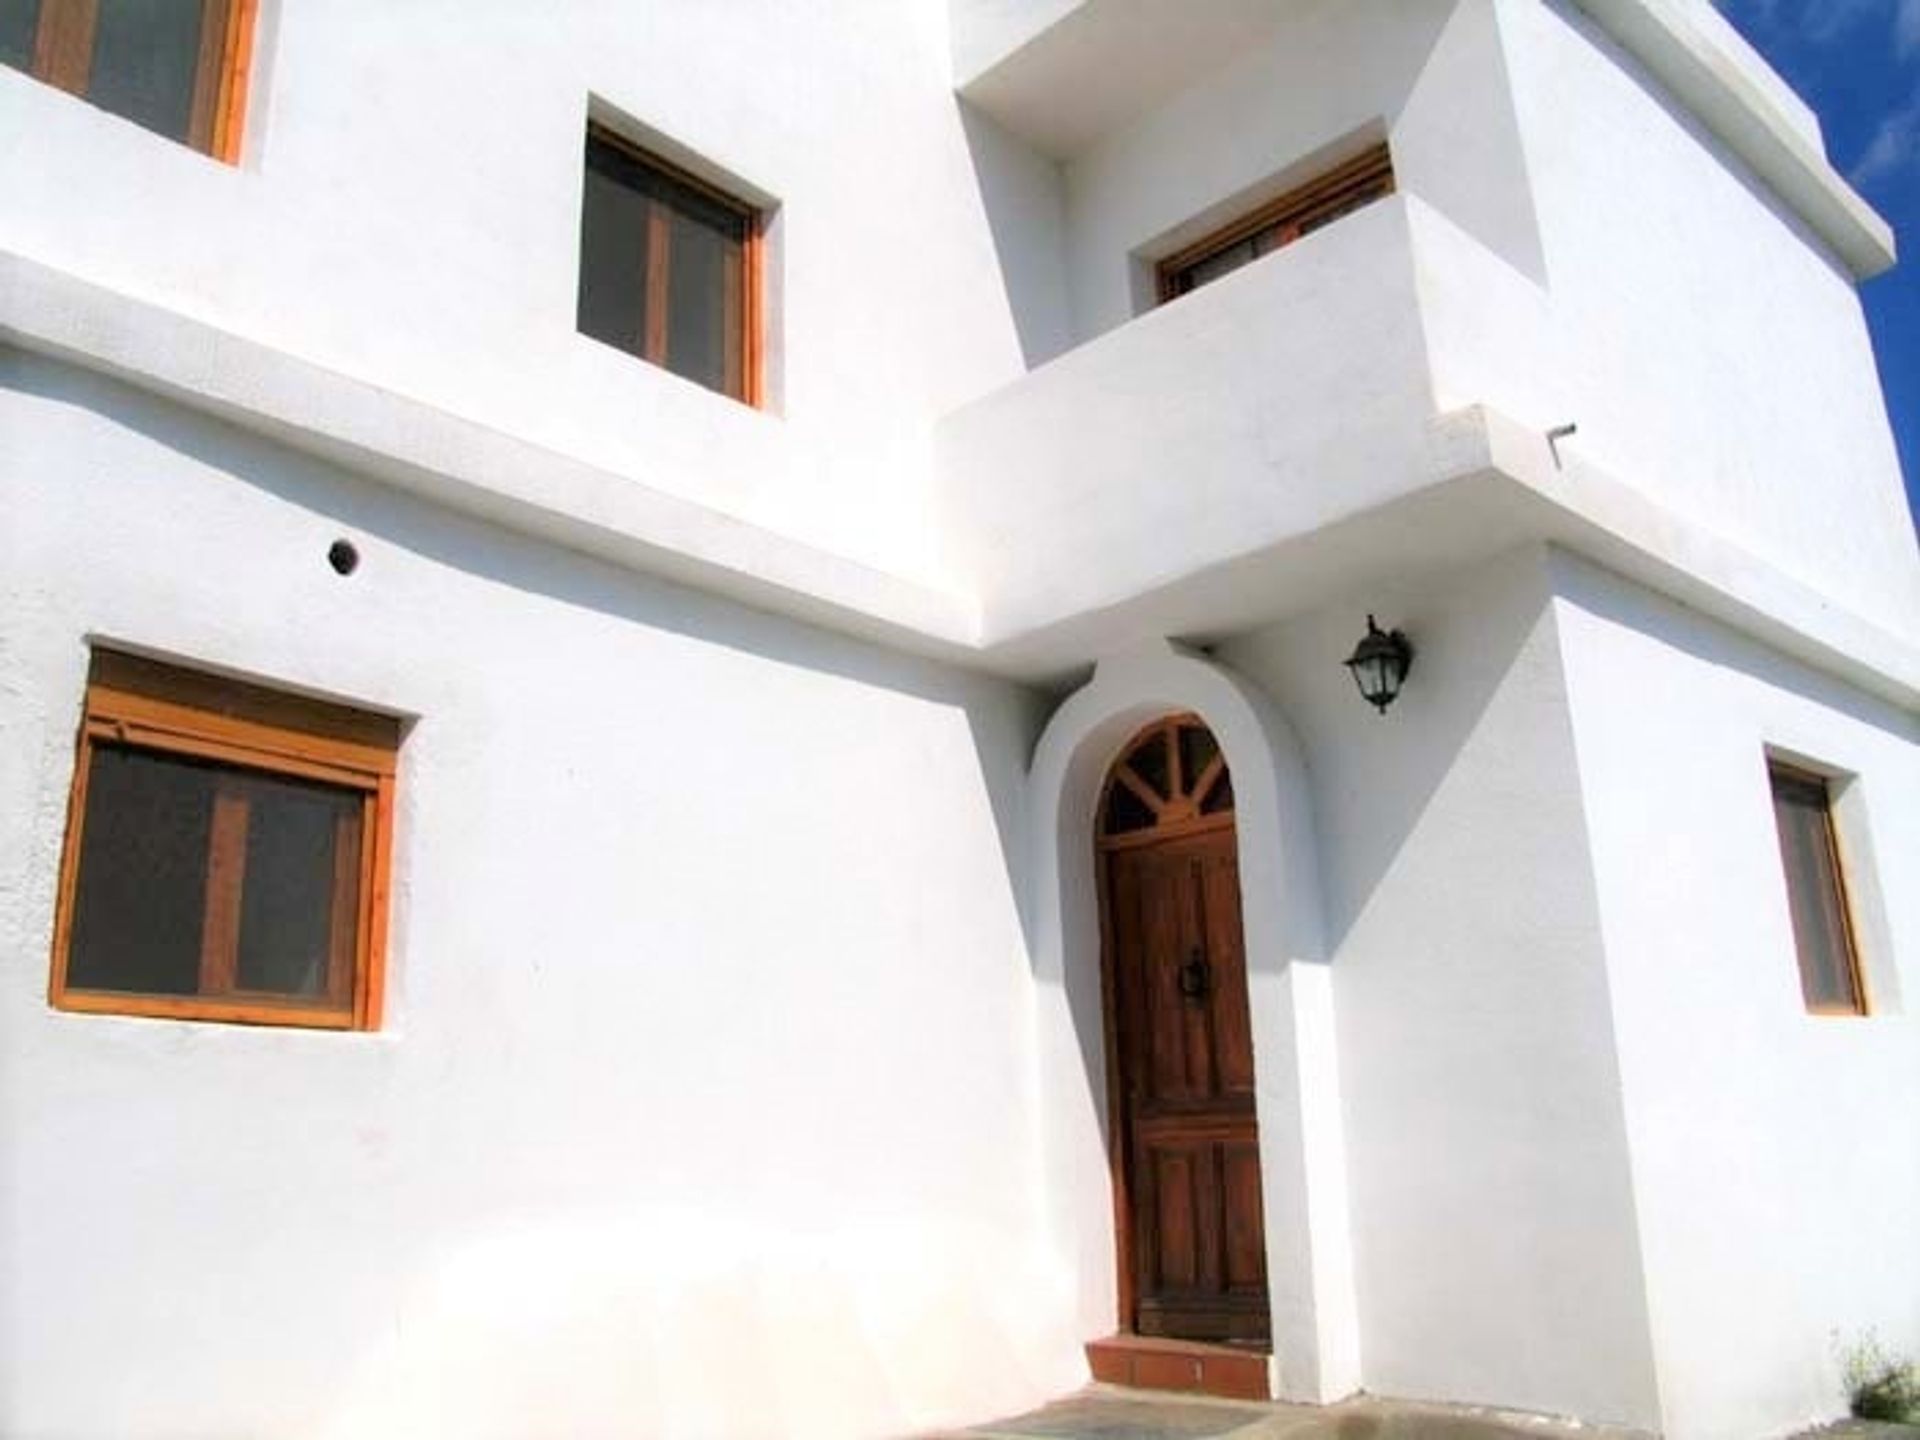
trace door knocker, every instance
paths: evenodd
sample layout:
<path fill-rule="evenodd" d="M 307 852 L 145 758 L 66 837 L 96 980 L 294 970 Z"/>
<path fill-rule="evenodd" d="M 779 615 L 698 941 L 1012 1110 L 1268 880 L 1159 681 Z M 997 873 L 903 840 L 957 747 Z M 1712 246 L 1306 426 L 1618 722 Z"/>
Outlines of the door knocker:
<path fill-rule="evenodd" d="M 1180 994 L 1188 1000 L 1198 1001 L 1205 998 L 1210 988 L 1210 966 L 1197 948 L 1190 953 L 1189 959 L 1178 969 L 1177 982 Z"/>

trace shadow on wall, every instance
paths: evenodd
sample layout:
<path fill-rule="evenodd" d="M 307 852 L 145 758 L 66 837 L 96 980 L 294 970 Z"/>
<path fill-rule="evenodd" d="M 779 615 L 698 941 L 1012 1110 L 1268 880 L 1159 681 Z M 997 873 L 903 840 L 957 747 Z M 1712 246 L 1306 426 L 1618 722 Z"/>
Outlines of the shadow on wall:
<path fill-rule="evenodd" d="M 955 99 L 985 217 L 990 232 L 1011 317 L 1029 371 L 1064 352 L 1074 344 L 1068 312 L 1064 246 L 1064 181 L 1059 165 L 1036 152 L 965 101 Z"/>
<path fill-rule="evenodd" d="M 1328 956 L 1336 956 L 1412 837 L 1526 652 L 1546 599 L 1543 580 L 1522 573 L 1538 560 L 1518 553 L 1491 563 L 1466 585 L 1436 587 L 1430 594 L 1379 586 L 1355 603 L 1221 646 L 1220 660 L 1274 689 L 1306 752 L 1312 796 Z M 1357 693 L 1342 665 L 1363 631 L 1367 609 L 1378 608 L 1383 623 L 1404 624 L 1417 650 L 1413 672 L 1390 713 L 1376 716 Z M 1541 694 L 1538 724 L 1566 726 L 1557 683 Z M 1535 778 L 1508 767 L 1502 771 L 1515 806 L 1527 805 Z M 1518 586 L 1530 592 L 1528 604 L 1514 604 L 1505 593 Z"/>
<path fill-rule="evenodd" d="M 446 510 L 338 468 L 219 419 L 162 402 L 122 382 L 36 357 L 17 356 L 5 374 L 9 389 L 89 410 L 170 449 L 318 516 L 454 570 L 541 597 L 767 660 L 950 706 L 964 713 L 974 740 L 981 778 L 998 833 L 1008 884 L 1025 923 L 1024 764 L 1043 719 L 1040 697 L 1009 682 L 891 650 L 698 591 Z"/>

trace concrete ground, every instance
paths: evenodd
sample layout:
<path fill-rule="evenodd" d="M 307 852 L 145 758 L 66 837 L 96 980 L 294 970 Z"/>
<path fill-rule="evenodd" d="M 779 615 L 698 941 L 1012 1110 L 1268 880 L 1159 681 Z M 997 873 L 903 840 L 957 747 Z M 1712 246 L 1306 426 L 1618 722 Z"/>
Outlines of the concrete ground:
<path fill-rule="evenodd" d="M 1325 1408 L 1259 1403 L 1133 1391 L 1099 1385 L 1025 1415 L 989 1422 L 966 1430 L 938 1432 L 921 1440 L 1654 1440 L 1644 1432 L 1601 1426 L 1586 1426 L 1516 1413 L 1358 1398 Z M 1796 1440 L 1920 1440 L 1920 1426 L 1846 1420 L 1803 1435 Z"/>
<path fill-rule="evenodd" d="M 1536 1417 L 1494 1411 L 1392 1402 L 1361 1398 L 1324 1408 L 1219 1400 L 1199 1396 L 1159 1394 L 1098 1386 L 1025 1415 L 985 1423 L 967 1430 L 940 1432 L 923 1440 L 1652 1440 L 1642 1432 L 1560 1423 Z"/>

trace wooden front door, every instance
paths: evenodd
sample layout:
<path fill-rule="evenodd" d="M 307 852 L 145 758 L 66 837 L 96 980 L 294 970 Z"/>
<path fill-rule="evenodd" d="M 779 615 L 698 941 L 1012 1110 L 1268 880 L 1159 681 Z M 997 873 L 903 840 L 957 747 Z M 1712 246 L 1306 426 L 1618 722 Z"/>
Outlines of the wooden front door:
<path fill-rule="evenodd" d="M 1160 721 L 1134 740 L 1109 779 L 1101 815 L 1106 921 L 1105 992 L 1120 1229 L 1123 1318 L 1139 1334 L 1263 1345 L 1270 1335 L 1250 1026 L 1230 777 L 1211 734 L 1191 715 Z"/>

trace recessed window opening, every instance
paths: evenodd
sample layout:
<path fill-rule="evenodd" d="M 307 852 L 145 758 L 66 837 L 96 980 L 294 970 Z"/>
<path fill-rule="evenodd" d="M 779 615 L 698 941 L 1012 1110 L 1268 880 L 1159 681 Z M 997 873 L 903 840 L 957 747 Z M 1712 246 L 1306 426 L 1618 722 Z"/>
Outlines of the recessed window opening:
<path fill-rule="evenodd" d="M 713 390 L 756 406 L 761 400 L 761 213 L 598 125 L 589 125 L 586 143 L 577 320 L 578 330 Z"/>
<path fill-rule="evenodd" d="M 28 73 L 148 129 L 232 164 L 238 158 L 256 0 L 0 0 L 0 62 Z"/>
<path fill-rule="evenodd" d="M 1388 146 L 1382 144 L 1297 188 L 1161 261 L 1157 268 L 1158 295 L 1162 303 L 1184 295 L 1328 225 L 1346 215 L 1394 192 L 1395 182 Z"/>
<path fill-rule="evenodd" d="M 1866 1014 L 1868 1008 L 1841 857 L 1836 837 L 1829 781 L 1825 777 L 1770 759 L 1768 769 L 1803 995 L 1808 1011 L 1818 1014 Z"/>
<path fill-rule="evenodd" d="M 328 1028 L 377 1028 L 398 721 L 101 649 L 95 652 L 80 737 L 56 920 L 51 999 L 61 1009 Z"/>

